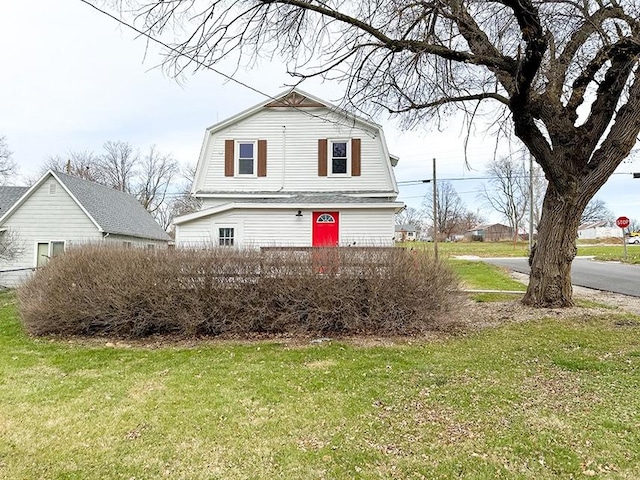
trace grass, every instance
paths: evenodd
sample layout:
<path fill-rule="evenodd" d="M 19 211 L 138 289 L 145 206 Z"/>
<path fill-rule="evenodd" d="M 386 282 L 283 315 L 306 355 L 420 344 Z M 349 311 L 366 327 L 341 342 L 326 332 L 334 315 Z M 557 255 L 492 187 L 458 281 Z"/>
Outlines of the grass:
<path fill-rule="evenodd" d="M 624 253 L 624 249 L 623 245 L 579 245 L 578 252 L 579 255 L 585 255 L 594 256 L 596 260 L 607 261 L 619 261 L 634 264 L 640 264 L 640 245 L 627 245 L 627 256 L 625 261 Z"/>
<path fill-rule="evenodd" d="M 500 267 L 477 261 L 473 261 L 456 259 L 449 259 L 448 264 L 460 279 L 462 283 L 462 288 L 473 290 L 491 290 L 514 291 L 520 291 L 524 293 L 526 286 L 510 277 L 506 270 Z M 508 301 L 513 300 L 520 297 L 511 293 L 484 292 L 482 293 L 472 293 L 471 298 L 477 302 L 485 302 Z"/>
<path fill-rule="evenodd" d="M 519 257 L 528 256 L 528 242 L 518 242 L 515 246 L 513 242 L 438 242 L 438 252 L 440 256 L 445 257 L 472 255 L 482 257 Z M 406 242 L 403 246 L 418 248 L 423 248 L 433 252 L 435 244 L 424 242 Z"/>
<path fill-rule="evenodd" d="M 520 282 L 513 279 L 506 273 L 506 269 L 479 261 L 457 260 L 450 260 L 448 264 L 458 276 L 466 287 L 470 289 L 501 290 L 510 290 L 525 291 L 526 287 Z"/>
<path fill-rule="evenodd" d="M 482 258 L 493 257 L 528 257 L 528 242 L 520 242 L 516 244 L 509 242 L 443 242 L 438 244 L 438 253 L 442 258 L 469 255 L 477 256 Z M 624 252 L 622 244 L 597 244 L 590 241 L 578 241 L 578 256 L 595 256 L 597 260 L 610 261 L 624 261 Z M 640 245 L 627 245 L 627 263 L 640 264 Z M 417 242 L 409 242 L 402 245 L 411 248 L 421 248 L 433 251 L 433 243 Z M 614 239 L 620 243 L 620 239 Z"/>
<path fill-rule="evenodd" d="M 79 479 L 223 479 L 272 478 L 304 479 L 451 478 L 492 479 L 576 478 L 596 475 L 602 478 L 635 478 L 640 464 L 640 394 L 640 318 L 618 314 L 591 320 L 548 320 L 512 324 L 455 338 L 364 347 L 344 342 L 328 342 L 291 346 L 275 343 L 143 346 L 28 338 L 21 331 L 12 295 L 0 296 L 0 478 Z"/>

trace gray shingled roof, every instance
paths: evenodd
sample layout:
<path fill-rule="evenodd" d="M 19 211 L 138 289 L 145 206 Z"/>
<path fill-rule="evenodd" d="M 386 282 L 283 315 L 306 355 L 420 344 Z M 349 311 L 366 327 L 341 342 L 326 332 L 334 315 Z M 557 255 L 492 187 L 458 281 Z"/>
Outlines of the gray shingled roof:
<path fill-rule="evenodd" d="M 267 197 L 277 195 L 284 198 L 292 196 L 309 196 L 328 195 L 326 196 L 336 195 L 335 193 L 324 191 L 287 191 L 283 192 L 265 191 L 249 191 L 241 192 L 229 190 L 230 191 L 219 191 L 199 190 L 196 195 L 210 195 L 215 197 L 217 195 L 232 195 L 235 197 L 240 197 L 243 195 L 254 197 Z M 391 197 L 396 197 L 397 193 L 387 190 L 370 190 L 366 191 L 362 190 L 341 190 L 339 195 L 346 195 L 350 194 L 361 195 L 378 195 L 382 194 Z"/>
<path fill-rule="evenodd" d="M 417 230 L 415 226 L 410 224 L 396 224 L 395 227 L 395 231 L 397 232 L 401 232 L 403 231 L 409 233 L 415 233 Z"/>
<path fill-rule="evenodd" d="M 172 239 L 132 195 L 92 182 L 59 172 L 54 173 L 99 225 L 104 232 L 108 233 L 168 241 Z"/>
<path fill-rule="evenodd" d="M 5 186 L 0 186 L 0 217 L 6 213 L 12 205 L 16 203 L 22 195 L 28 191 L 29 187 Z"/>
<path fill-rule="evenodd" d="M 333 204 L 369 204 L 373 203 L 388 204 L 394 202 L 388 198 L 380 197 L 355 197 L 337 194 L 318 194 L 316 195 L 297 195 L 289 197 L 275 198 L 253 198 L 233 199 L 234 203 L 284 204 L 316 204 L 320 203 Z"/>
<path fill-rule="evenodd" d="M 238 196 L 231 198 L 227 198 L 228 203 L 238 203 L 275 204 L 315 204 L 319 203 L 338 204 L 365 204 L 378 203 L 383 204 L 396 203 L 395 196 L 383 197 L 364 197 L 322 192 L 305 192 L 304 194 L 296 192 L 287 192 L 287 194 L 277 197 L 244 197 Z M 269 193 L 273 196 L 273 191 Z"/>

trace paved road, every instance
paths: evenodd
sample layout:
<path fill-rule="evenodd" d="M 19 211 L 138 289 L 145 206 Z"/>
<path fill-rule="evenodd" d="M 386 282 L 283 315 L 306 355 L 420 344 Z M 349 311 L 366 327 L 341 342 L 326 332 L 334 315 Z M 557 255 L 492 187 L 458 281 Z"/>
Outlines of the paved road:
<path fill-rule="evenodd" d="M 572 284 L 580 286 L 640 297 L 640 266 L 624 264 L 613 262 L 605 262 L 595 261 L 587 257 L 575 257 L 572 266 Z M 514 271 L 529 274 L 529 266 L 526 258 L 488 258 L 483 260 L 489 263 L 508 268 Z"/>

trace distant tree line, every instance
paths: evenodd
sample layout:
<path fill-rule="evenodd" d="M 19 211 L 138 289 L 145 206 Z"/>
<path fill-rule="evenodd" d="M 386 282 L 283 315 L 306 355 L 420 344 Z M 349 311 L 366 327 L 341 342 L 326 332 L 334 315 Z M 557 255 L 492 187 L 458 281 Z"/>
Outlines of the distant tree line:
<path fill-rule="evenodd" d="M 478 194 L 478 200 L 490 210 L 498 213 L 503 221 L 509 226 L 516 236 L 520 232 L 528 230 L 529 220 L 533 220 L 534 233 L 536 232 L 539 221 L 547 184 L 544 174 L 539 165 L 533 163 L 533 170 L 529 172 L 527 159 L 521 154 L 495 158 L 488 164 L 485 172 L 489 179 Z M 486 222 L 486 218 L 478 210 L 474 212 L 466 207 L 450 181 L 438 181 L 436 192 L 436 229 L 440 240 L 451 238 L 455 235 L 463 234 Z M 413 225 L 423 237 L 433 238 L 434 215 L 432 194 L 428 193 L 419 209 L 407 207 L 396 215 L 396 224 Z M 612 224 L 615 219 L 613 212 L 607 207 L 606 202 L 598 198 L 593 198 L 584 210 L 580 219 L 580 224 L 603 221 Z M 637 221 L 632 221 L 632 225 L 638 225 Z"/>
<path fill-rule="evenodd" d="M 126 141 L 106 141 L 101 152 L 71 150 L 65 154 L 48 156 L 41 169 L 41 174 L 50 169 L 59 171 L 91 181 L 134 195 L 164 229 L 169 229 L 174 217 L 197 210 L 199 204 L 188 194 L 194 174 L 194 168 L 181 168 L 179 163 L 171 154 L 160 152 L 154 144 L 143 152 Z"/>

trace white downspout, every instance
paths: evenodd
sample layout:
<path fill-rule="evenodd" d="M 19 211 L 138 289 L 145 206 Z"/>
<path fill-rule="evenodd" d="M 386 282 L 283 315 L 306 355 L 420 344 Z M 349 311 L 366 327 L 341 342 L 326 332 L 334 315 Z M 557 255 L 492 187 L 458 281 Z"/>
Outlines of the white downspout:
<path fill-rule="evenodd" d="M 281 186 L 279 190 L 277 191 L 281 191 L 284 189 L 285 183 L 285 176 L 286 154 L 286 126 L 282 125 L 282 159 L 281 182 Z"/>

